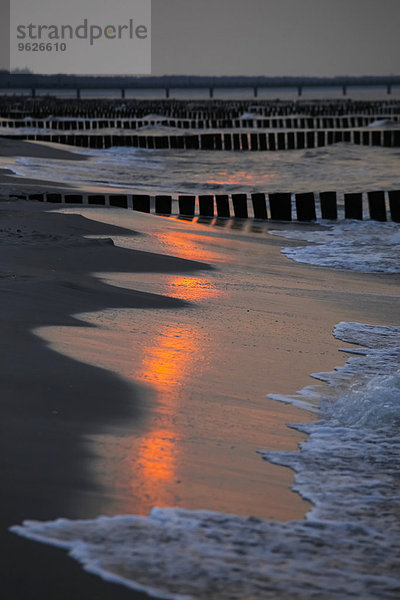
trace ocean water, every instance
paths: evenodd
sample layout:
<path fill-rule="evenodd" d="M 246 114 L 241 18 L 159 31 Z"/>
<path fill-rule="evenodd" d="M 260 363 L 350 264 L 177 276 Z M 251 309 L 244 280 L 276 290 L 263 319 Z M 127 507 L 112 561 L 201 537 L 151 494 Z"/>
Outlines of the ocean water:
<path fill-rule="evenodd" d="M 57 180 L 90 191 L 94 189 L 109 192 L 123 191 L 127 193 L 168 194 L 199 194 L 273 192 L 300 192 L 334 190 L 341 192 L 352 192 L 400 188 L 400 173 L 399 169 L 400 149 L 392 148 L 354 146 L 346 142 L 323 148 L 274 152 L 224 152 L 152 150 L 118 147 L 100 150 L 70 149 L 90 157 L 88 161 L 51 160 L 27 157 L 1 160 L 1 165 L 23 176 L 51 180 L 57 172 Z"/>
<path fill-rule="evenodd" d="M 103 517 L 86 521 L 59 520 L 45 523 L 28 521 L 11 529 L 21 536 L 64 548 L 89 571 L 105 579 L 166 599 L 283 599 L 398 599 L 400 592 L 400 560 L 399 477 L 400 441 L 398 435 L 400 420 L 400 328 L 341 322 L 334 328 L 334 335 L 345 342 L 361 345 L 343 367 L 332 372 L 315 374 L 325 385 L 307 387 L 294 396 L 271 396 L 276 400 L 294 404 L 318 414 L 318 421 L 293 426 L 309 435 L 297 452 L 275 452 L 259 450 L 263 458 L 277 464 L 288 466 L 296 472 L 294 489 L 314 504 L 304 521 L 284 523 L 212 512 L 167 508 L 154 508 L 148 517 L 132 516 Z"/>

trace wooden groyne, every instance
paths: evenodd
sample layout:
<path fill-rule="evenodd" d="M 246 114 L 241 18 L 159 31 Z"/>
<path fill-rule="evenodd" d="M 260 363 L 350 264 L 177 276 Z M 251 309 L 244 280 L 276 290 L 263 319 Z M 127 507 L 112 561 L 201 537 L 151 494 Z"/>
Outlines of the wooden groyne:
<path fill-rule="evenodd" d="M 307 149 L 326 146 L 342 142 L 347 142 L 357 145 L 395 147 L 400 147 L 400 129 L 382 128 L 371 128 L 369 129 L 321 130 L 317 131 L 309 130 L 260 132 L 256 133 L 240 132 L 175 135 L 125 135 L 121 134 L 111 135 L 74 133 L 40 134 L 8 134 L 2 137 L 20 140 L 51 142 L 86 148 L 103 149 L 120 146 L 148 149 L 169 150 L 269 151 L 284 150 Z"/>
<path fill-rule="evenodd" d="M 167 216 L 177 216 L 190 219 L 195 217 L 212 218 L 226 218 L 245 219 L 250 218 L 267 221 L 304 222 L 313 222 L 320 220 L 336 221 L 340 218 L 358 220 L 369 219 L 382 222 L 389 221 L 400 223 L 400 190 L 376 190 L 363 193 L 357 192 L 339 193 L 335 191 L 292 193 L 286 192 L 276 193 L 253 193 L 248 196 L 246 193 L 207 195 L 159 195 L 153 196 L 142 194 L 118 194 L 44 193 L 31 194 L 27 196 L 16 196 L 19 198 L 51 203 L 116 207 Z"/>
<path fill-rule="evenodd" d="M 227 129 L 290 129 L 316 130 L 362 128 L 385 119 L 384 115 L 380 114 L 372 115 L 355 115 L 328 117 L 306 117 L 302 116 L 265 118 L 261 116 L 242 116 L 235 119 L 231 118 L 217 119 L 145 118 L 130 119 L 126 118 L 115 119 L 89 119 L 85 118 L 77 119 L 35 119 L 31 118 L 23 120 L 7 119 L 0 122 L 0 128 L 5 129 L 28 128 L 47 130 L 67 131 L 73 134 L 82 131 L 95 131 L 107 129 L 130 130 L 138 130 L 144 127 L 157 126 L 188 130 Z M 400 122 L 400 114 L 392 114 L 388 120 L 394 124 Z"/>
<path fill-rule="evenodd" d="M 166 100 L 118 100 L 90 99 L 70 100 L 41 97 L 34 100 L 23 98 L 0 97 L 0 117 L 16 121 L 31 118 L 38 121 L 60 118 L 61 120 L 72 119 L 114 120 L 127 119 L 142 119 L 152 114 L 166 119 L 204 121 L 213 120 L 234 120 L 249 112 L 263 118 L 303 117 L 308 118 L 338 118 L 348 116 L 366 116 L 376 118 L 389 118 L 400 113 L 400 100 L 382 101 L 326 100 L 301 101 L 263 100 L 257 98 L 257 102 L 246 100 L 198 100 L 194 101 L 170 99 Z"/>

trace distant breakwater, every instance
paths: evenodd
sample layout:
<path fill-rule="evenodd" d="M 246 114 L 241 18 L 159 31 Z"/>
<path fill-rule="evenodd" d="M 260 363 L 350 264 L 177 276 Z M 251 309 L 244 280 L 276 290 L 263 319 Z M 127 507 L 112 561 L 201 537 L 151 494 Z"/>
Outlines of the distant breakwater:
<path fill-rule="evenodd" d="M 369 146 L 400 147 L 400 102 L 347 102 L 341 101 L 313 103 L 285 102 L 262 102 L 256 105 L 234 101 L 220 102 L 149 101 L 132 102 L 122 105 L 115 102 L 106 101 L 95 104 L 89 101 L 75 101 L 71 105 L 53 100 L 16 103 L 4 100 L 0 102 L 1 134 L 14 139 L 49 142 L 96 149 L 105 149 L 114 146 L 127 146 L 147 149 L 178 150 L 268 151 L 306 149 L 325 146 L 342 142 Z"/>

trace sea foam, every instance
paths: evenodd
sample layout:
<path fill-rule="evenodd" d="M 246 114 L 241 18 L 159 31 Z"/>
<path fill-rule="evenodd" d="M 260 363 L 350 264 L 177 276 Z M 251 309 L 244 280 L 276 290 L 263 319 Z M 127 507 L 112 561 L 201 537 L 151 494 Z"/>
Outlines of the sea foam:
<path fill-rule="evenodd" d="M 321 228 L 317 230 L 300 229 L 296 230 L 272 230 L 268 233 L 289 239 L 309 242 L 313 245 L 294 246 L 282 248 L 281 252 L 291 259 L 303 263 L 333 268 L 365 272 L 400 273 L 400 229 L 398 223 L 377 223 L 373 221 L 348 221 L 330 225 L 321 223 Z"/>

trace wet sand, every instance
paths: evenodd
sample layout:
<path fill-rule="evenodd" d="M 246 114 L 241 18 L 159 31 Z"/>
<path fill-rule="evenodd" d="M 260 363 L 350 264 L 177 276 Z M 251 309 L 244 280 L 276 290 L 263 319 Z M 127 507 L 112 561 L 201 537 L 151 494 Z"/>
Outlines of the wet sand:
<path fill-rule="evenodd" d="M 49 181 L 41 179 L 27 178 L 16 175 L 9 168 L 1 168 L 2 158 L 7 159 L 7 165 L 10 158 L 27 157 L 34 158 L 79 161 L 90 159 L 87 155 L 82 155 L 77 152 L 70 151 L 67 146 L 41 142 L 10 139 L 0 136 L 0 185 L 1 189 L 0 193 L 6 196 L 22 194 L 36 193 L 58 191 L 70 191 L 74 189 L 73 186 L 57 183 L 57 181 Z"/>
<path fill-rule="evenodd" d="M 190 223 L 120 210 L 83 208 L 85 216 L 45 212 L 54 206 L 18 201 L 0 203 L 2 251 L 0 261 L 2 356 L 2 462 L 1 531 L 26 519 L 84 518 L 127 512 L 145 514 L 154 503 L 233 512 L 287 520 L 302 519 L 309 505 L 291 491 L 293 472 L 261 461 L 257 448 L 293 449 L 303 437 L 285 425 L 310 418 L 306 413 L 265 398 L 265 393 L 291 393 L 312 382 L 308 374 L 331 369 L 346 360 L 331 332 L 334 324 L 342 320 L 392 325 L 399 315 L 398 276 L 362 274 L 299 265 L 280 255 L 281 239 L 260 232 Z M 126 598 L 145 597 L 88 575 L 62 552 L 8 534 L 4 536 L 2 587 L 5 597 L 15 599 Z M 87 239 L 85 235 L 111 237 L 115 241 Z"/>

